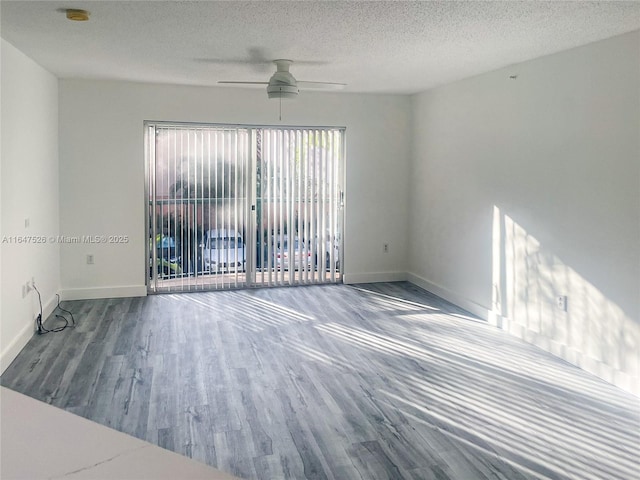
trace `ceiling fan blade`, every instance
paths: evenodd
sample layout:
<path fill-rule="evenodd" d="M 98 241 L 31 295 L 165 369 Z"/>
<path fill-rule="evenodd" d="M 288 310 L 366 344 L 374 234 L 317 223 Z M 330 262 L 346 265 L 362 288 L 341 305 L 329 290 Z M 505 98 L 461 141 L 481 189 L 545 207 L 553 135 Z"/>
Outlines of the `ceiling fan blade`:
<path fill-rule="evenodd" d="M 347 85 L 344 83 L 327 82 L 305 81 L 297 81 L 298 87 L 305 89 L 323 89 L 338 90 L 342 89 Z"/>
<path fill-rule="evenodd" d="M 267 82 L 247 81 L 219 81 L 216 83 L 221 84 L 231 84 L 250 85 L 266 85 L 270 84 Z"/>

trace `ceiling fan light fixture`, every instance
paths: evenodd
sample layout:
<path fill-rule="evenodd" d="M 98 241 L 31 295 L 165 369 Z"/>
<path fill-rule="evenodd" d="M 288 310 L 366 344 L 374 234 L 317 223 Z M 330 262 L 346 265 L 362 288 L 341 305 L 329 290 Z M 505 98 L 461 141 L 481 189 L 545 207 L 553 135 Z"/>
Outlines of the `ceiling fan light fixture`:
<path fill-rule="evenodd" d="M 269 84 L 267 87 L 268 97 L 269 99 L 278 98 L 296 98 L 299 93 L 299 88 L 295 85 L 275 85 Z"/>

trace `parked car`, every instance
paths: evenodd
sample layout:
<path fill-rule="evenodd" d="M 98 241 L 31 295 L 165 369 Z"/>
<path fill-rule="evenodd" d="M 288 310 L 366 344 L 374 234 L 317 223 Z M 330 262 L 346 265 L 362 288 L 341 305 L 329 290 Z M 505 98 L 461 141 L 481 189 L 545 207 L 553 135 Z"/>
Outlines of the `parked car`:
<path fill-rule="evenodd" d="M 176 247 L 176 242 L 174 237 L 157 234 L 155 243 L 158 277 L 164 279 L 171 278 L 175 278 L 182 275 L 181 258 Z M 150 257 L 150 279 L 153 275 L 153 259 Z M 150 238 L 150 251 L 153 251 L 153 242 Z"/>
<path fill-rule="evenodd" d="M 293 239 L 292 247 L 290 252 L 287 236 L 284 238 L 284 242 L 277 241 L 275 253 L 276 257 L 275 268 L 288 270 L 292 263 L 294 270 L 308 270 L 312 268 L 313 263 L 311 249 L 309 242 L 304 242 L 297 235 Z M 291 262 L 291 257 L 294 260 Z"/>
<path fill-rule="evenodd" d="M 241 235 L 234 230 L 218 229 L 206 231 L 201 245 L 202 251 L 202 259 L 204 272 L 209 273 L 229 273 L 245 271 L 246 265 L 246 253 L 245 244 Z"/>
<path fill-rule="evenodd" d="M 327 231 L 324 238 L 324 242 L 318 240 L 317 236 L 315 240 L 316 252 L 316 257 L 315 262 L 317 267 L 321 261 L 322 256 L 321 249 L 321 245 L 324 244 L 325 254 L 325 269 L 330 270 L 332 265 L 337 272 L 340 268 L 340 250 L 339 252 L 340 239 L 339 234 L 334 235 L 332 240 L 332 238 L 329 231 Z"/>

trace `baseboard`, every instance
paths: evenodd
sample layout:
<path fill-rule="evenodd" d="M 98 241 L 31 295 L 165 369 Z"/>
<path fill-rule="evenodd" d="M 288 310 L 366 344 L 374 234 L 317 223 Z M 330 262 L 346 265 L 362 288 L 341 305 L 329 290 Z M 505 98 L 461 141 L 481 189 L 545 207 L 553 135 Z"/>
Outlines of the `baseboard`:
<path fill-rule="evenodd" d="M 368 273 L 344 274 L 343 283 L 347 284 L 368 283 L 390 282 L 407 281 L 407 274 L 404 272 L 378 272 L 376 273 Z"/>
<path fill-rule="evenodd" d="M 25 326 L 0 355 L 0 374 L 4 372 L 30 340 L 36 331 L 36 324 L 35 318 L 28 322 Z M 52 313 L 58 304 L 55 293 L 43 306 L 43 317 L 45 321 Z"/>
<path fill-rule="evenodd" d="M 406 274 L 406 280 L 450 302 L 459 307 L 464 309 L 473 314 L 486 321 L 490 321 L 491 311 L 486 307 L 471 301 L 440 285 L 436 284 L 413 273 L 410 272 Z"/>
<path fill-rule="evenodd" d="M 82 288 L 70 288 L 62 290 L 62 294 L 61 295 L 64 300 L 83 300 L 90 299 L 113 298 L 134 297 L 147 296 L 147 289 L 145 285 L 132 285 L 130 286 L 106 287 Z"/>
<path fill-rule="evenodd" d="M 0 357 L 0 373 L 4 372 L 6 369 L 17 356 L 19 353 L 29 341 L 35 332 L 34 322 L 29 322 L 12 341 L 6 349 L 2 353 Z"/>

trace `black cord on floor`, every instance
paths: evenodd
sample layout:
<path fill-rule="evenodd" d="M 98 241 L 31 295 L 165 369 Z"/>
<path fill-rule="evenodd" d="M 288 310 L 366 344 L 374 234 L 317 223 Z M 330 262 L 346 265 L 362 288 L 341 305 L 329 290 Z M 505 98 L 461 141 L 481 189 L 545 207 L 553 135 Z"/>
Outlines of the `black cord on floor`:
<path fill-rule="evenodd" d="M 60 315 L 56 314 L 55 317 L 64 321 L 64 325 L 51 329 L 45 328 L 43 324 L 43 310 L 40 291 L 36 287 L 34 282 L 33 287 L 36 292 L 37 292 L 39 301 L 40 313 L 36 319 L 36 322 L 38 334 L 42 334 L 59 332 L 69 327 L 75 327 L 75 320 L 72 313 L 70 311 L 63 309 L 60 305 L 60 297 L 56 293 L 57 300 L 57 304 L 56 308 L 62 311 L 67 313 L 71 316 L 72 324 L 69 324 L 68 320 L 64 315 Z"/>
<path fill-rule="evenodd" d="M 72 327 L 75 327 L 76 325 L 75 319 L 70 311 L 65 309 L 60 306 L 60 298 L 59 294 L 56 294 L 57 300 L 57 309 L 58 309 L 70 315 L 72 321 L 71 325 L 68 326 Z M 56 318 L 61 318 L 68 322 L 68 321 L 65 316 L 61 315 L 56 315 Z"/>

